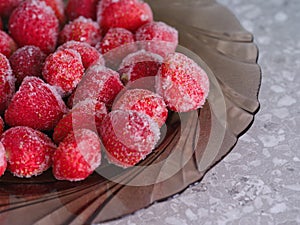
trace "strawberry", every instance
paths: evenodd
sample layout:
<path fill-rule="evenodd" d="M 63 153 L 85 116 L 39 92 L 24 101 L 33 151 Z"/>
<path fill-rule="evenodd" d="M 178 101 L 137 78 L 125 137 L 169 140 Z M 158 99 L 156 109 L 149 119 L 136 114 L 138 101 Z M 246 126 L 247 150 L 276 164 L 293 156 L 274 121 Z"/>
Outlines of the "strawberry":
<path fill-rule="evenodd" d="M 6 56 L 0 53 L 0 114 L 2 115 L 6 109 L 15 91 L 15 78 L 13 75 L 11 67 L 9 62 Z"/>
<path fill-rule="evenodd" d="M 18 50 L 14 52 L 9 59 L 13 72 L 17 79 L 16 84 L 18 86 L 20 85 L 24 78 L 24 77 L 28 76 L 32 76 L 41 77 L 42 69 L 46 56 L 38 47 L 32 45 L 30 46 L 25 46 L 21 48 L 17 49 Z"/>
<path fill-rule="evenodd" d="M 80 81 L 84 73 L 84 66 L 83 66 L 80 54 L 76 51 L 71 49 L 62 49 L 64 50 L 57 51 L 50 55 L 46 58 L 42 73 L 44 79 L 50 84 L 57 87 L 63 96 L 67 95 L 72 92 Z"/>
<path fill-rule="evenodd" d="M 101 161 L 101 146 L 99 137 L 93 132 L 89 130 L 85 129 L 80 129 L 71 133 L 60 143 L 53 156 L 53 174 L 56 179 L 60 180 L 77 181 L 82 180 L 86 178 L 100 165 Z"/>
<path fill-rule="evenodd" d="M 6 152 L 4 147 L 2 143 L 0 141 L 0 178 L 3 175 L 6 170 L 7 166 L 7 161 Z"/>
<path fill-rule="evenodd" d="M 60 45 L 68 41 L 74 40 L 75 41 L 85 42 L 93 46 L 95 46 L 101 39 L 101 33 L 99 25 L 94 21 L 91 19 L 81 16 L 65 25 L 59 34 L 59 38 L 58 40 Z"/>
<path fill-rule="evenodd" d="M 124 92 L 124 93 L 121 97 L 116 100 L 112 108 L 112 110 L 132 110 L 147 114 L 149 116 L 156 122 L 157 122 L 158 126 L 160 127 L 165 123 L 168 113 L 167 107 L 162 97 L 155 93 L 148 90 L 140 89 L 132 89 Z"/>
<path fill-rule="evenodd" d="M 14 40 L 5 32 L 0 30 L 0 53 L 4 54 L 8 59 L 17 48 L 17 46 Z"/>
<path fill-rule="evenodd" d="M 105 64 L 104 58 L 102 56 L 95 47 L 93 47 L 87 43 L 75 41 L 68 41 L 59 47 L 57 50 L 67 49 L 71 49 L 75 50 L 80 54 L 84 68 L 86 69 L 91 66 L 91 65 L 96 64 L 104 66 Z"/>
<path fill-rule="evenodd" d="M 51 7 L 47 6 L 45 2 L 37 0 L 28 0 L 23 2 L 14 10 L 9 19 L 9 23 L 8 25 L 9 31 L 12 37 L 20 47 L 27 45 L 34 45 L 38 47 L 47 54 L 52 52 L 55 50 L 57 42 L 59 27 L 59 22 L 53 11 Z"/>
<path fill-rule="evenodd" d="M 56 147 L 48 136 L 41 132 L 28 127 L 21 126 L 15 127 L 9 129 L 2 134 L 1 141 L 5 148 L 8 160 L 8 170 L 16 176 L 29 178 L 30 177 L 39 175 L 48 169 L 51 165 L 51 158 L 54 151 Z"/>
<path fill-rule="evenodd" d="M 152 77 L 157 75 L 158 70 L 161 65 L 163 58 L 159 55 L 149 52 L 142 50 L 141 50 L 134 53 L 132 53 L 126 56 L 119 67 L 118 71 L 120 75 L 122 81 L 126 84 L 131 81 L 131 82 L 145 77 Z"/>
<path fill-rule="evenodd" d="M 114 164 L 125 168 L 130 167 L 135 165 L 143 159 L 150 153 L 151 153 L 158 141 L 159 140 L 160 132 L 158 125 L 146 114 L 134 111 L 126 110 L 116 110 L 109 113 L 104 119 L 101 126 L 98 128 L 98 132 L 100 133 L 107 157 L 110 162 Z"/>
<path fill-rule="evenodd" d="M 96 13 L 97 5 L 99 1 L 97 0 L 69 0 L 67 3 L 66 7 L 65 12 L 69 20 L 73 20 L 81 16 L 88 18 L 90 18 L 95 21 L 96 19 Z"/>
<path fill-rule="evenodd" d="M 174 28 L 168 25 L 163 22 L 158 22 L 154 21 L 146 24 L 142 26 L 136 31 L 135 35 L 136 41 L 138 41 L 141 47 L 142 48 L 146 50 L 160 55 L 163 57 L 167 56 L 170 53 L 174 53 L 176 48 L 178 44 L 178 31 Z"/>
<path fill-rule="evenodd" d="M 51 86 L 43 81 L 39 78 L 35 77 L 25 77 L 17 93 L 13 97 L 5 113 L 5 119 L 6 123 L 10 126 L 27 126 L 36 129 L 45 131 L 49 131 L 53 129 L 58 122 L 67 111 L 67 109 L 61 97 L 56 91 L 56 89 Z"/>
<path fill-rule="evenodd" d="M 61 142 L 66 136 L 74 130 L 83 129 L 83 128 L 91 130 L 96 131 L 96 127 L 100 125 L 102 121 L 104 116 L 107 114 L 107 110 L 105 104 L 101 102 L 94 100 L 87 99 L 87 100 L 80 102 L 69 112 L 60 120 L 54 129 L 53 136 L 53 140 L 57 143 Z"/>
<path fill-rule="evenodd" d="M 208 95 L 209 87 L 209 81 L 206 72 L 197 64 L 191 59 L 184 55 L 180 53 L 174 53 L 168 55 L 164 60 L 158 74 L 157 85 L 157 91 L 164 99 L 169 108 L 174 111 L 181 112 L 185 112 L 193 110 L 202 107 Z"/>
<path fill-rule="evenodd" d="M 79 102 L 86 99 L 93 99 L 98 101 L 103 102 L 108 105 L 111 105 L 117 95 L 124 87 L 120 80 L 119 75 L 117 72 L 105 67 L 97 65 L 92 66 L 86 71 L 84 76 L 76 89 L 76 91 L 71 95 L 70 100 L 72 106 Z"/>
<path fill-rule="evenodd" d="M 0 115 L 0 137 L 3 132 L 4 132 L 5 124 L 2 117 Z"/>
<path fill-rule="evenodd" d="M 111 0 L 101 0 L 98 5 L 97 12 L 97 19 L 99 23 L 101 28 L 106 32 L 109 28 L 118 27 L 124 28 L 129 30 L 133 32 L 137 30 L 140 26 L 148 22 L 153 21 L 153 14 L 151 9 L 148 4 L 142 1 L 138 0 L 117 0 L 119 1 Z"/>
<path fill-rule="evenodd" d="M 38 1 L 43 1 L 50 7 L 51 7 L 59 21 L 61 25 L 65 23 L 66 19 L 64 12 L 64 1 L 62 0 L 40 0 Z"/>
<path fill-rule="evenodd" d="M 23 1 L 25 0 L 0 0 L 0 15 L 1 17 L 5 17 L 8 18 L 11 14 L 14 9 Z"/>

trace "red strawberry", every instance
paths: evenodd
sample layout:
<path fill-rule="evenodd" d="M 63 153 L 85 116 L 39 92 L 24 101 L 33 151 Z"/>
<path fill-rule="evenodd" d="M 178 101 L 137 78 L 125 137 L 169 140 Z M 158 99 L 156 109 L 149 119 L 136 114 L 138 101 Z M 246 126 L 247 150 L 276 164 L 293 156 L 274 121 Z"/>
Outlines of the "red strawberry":
<path fill-rule="evenodd" d="M 84 66 L 83 66 L 80 54 L 76 51 L 71 49 L 62 49 L 64 50 L 57 51 L 50 55 L 46 58 L 42 73 L 45 80 L 50 84 L 57 87 L 63 96 L 68 94 L 72 92 L 80 81 L 84 73 Z"/>
<path fill-rule="evenodd" d="M 101 39 L 101 33 L 99 25 L 91 19 L 89 19 L 81 16 L 70 22 L 66 24 L 59 34 L 59 44 L 62 44 L 68 41 L 74 40 L 75 41 L 85 42 L 93 46 L 95 46 Z"/>
<path fill-rule="evenodd" d="M 61 142 L 66 136 L 74 130 L 83 129 L 83 128 L 91 130 L 96 131 L 96 127 L 100 125 L 102 121 L 104 116 L 107 114 L 107 110 L 105 104 L 101 102 L 97 102 L 96 100 L 91 100 L 87 99 L 87 100 L 80 102 L 68 113 L 60 120 L 54 129 L 53 140 L 57 143 Z"/>
<path fill-rule="evenodd" d="M 14 9 L 23 1 L 25 0 L 0 0 L 0 13 L 1 17 L 5 17 L 8 18 Z"/>
<path fill-rule="evenodd" d="M 56 179 L 60 180 L 77 181 L 82 180 L 86 178 L 100 165 L 101 161 L 101 146 L 99 137 L 93 132 L 89 130 L 85 129 L 81 129 L 74 132 L 75 133 L 70 133 L 59 145 L 53 156 L 53 173 Z"/>
<path fill-rule="evenodd" d="M 157 94 L 152 92 L 148 90 L 140 89 L 134 89 L 130 90 L 127 90 L 120 98 L 116 100 L 112 108 L 112 110 L 132 110 L 147 114 L 149 116 L 156 122 L 159 126 L 160 127 L 165 123 L 168 113 L 167 107 L 162 97 Z"/>
<path fill-rule="evenodd" d="M 1 116 L 0 117 L 0 136 L 1 136 L 4 130 L 5 124 Z"/>
<path fill-rule="evenodd" d="M 43 133 L 34 129 L 27 127 L 20 126 L 11 128 L 3 133 L 1 140 L 5 148 L 8 159 L 8 168 L 15 176 L 20 177 L 24 177 L 28 178 L 34 176 L 40 175 L 40 174 L 48 169 L 51 165 L 51 158 L 54 151 L 56 147 L 49 137 Z"/>
<path fill-rule="evenodd" d="M 4 55 L 0 53 L 0 114 L 2 115 L 6 109 L 15 91 L 15 77 L 13 76 L 11 67 L 8 60 L 5 55 Z"/>
<path fill-rule="evenodd" d="M 6 170 L 7 166 L 7 161 L 6 152 L 4 147 L 2 143 L 0 141 L 0 178 L 3 175 Z"/>
<path fill-rule="evenodd" d="M 119 166 L 124 167 L 130 167 L 135 165 L 147 156 L 153 150 L 159 139 L 160 131 L 157 123 L 152 120 L 148 115 L 139 112 L 126 110 L 117 110 L 109 113 L 104 119 L 101 126 L 99 128 L 99 132 L 101 136 L 104 147 L 109 161 Z"/>
<path fill-rule="evenodd" d="M 209 89 L 209 81 L 207 75 L 203 69 L 191 59 L 184 55 L 180 53 L 174 53 L 168 55 L 165 59 L 160 69 L 158 74 L 157 85 L 157 91 L 164 99 L 169 108 L 172 110 L 180 112 L 185 112 L 193 110 L 202 107 L 208 95 Z"/>
<path fill-rule="evenodd" d="M 55 49 L 57 41 L 59 26 L 59 22 L 53 11 L 51 7 L 47 6 L 45 2 L 36 0 L 28 0 L 20 4 L 13 12 L 10 17 L 9 22 L 9 31 L 12 37 L 20 47 L 27 45 L 34 45 L 40 48 L 43 52 L 48 53 L 53 52 Z"/>
<path fill-rule="evenodd" d="M 117 0 L 119 1 L 111 0 L 101 0 L 98 5 L 97 14 L 97 19 L 100 25 L 100 27 L 106 31 L 110 28 L 115 27 L 121 27 L 130 30 L 134 32 L 142 25 L 148 22 L 153 21 L 153 14 L 151 9 L 148 4 L 142 1 L 138 0 Z"/>
<path fill-rule="evenodd" d="M 53 129 L 58 122 L 67 111 L 65 104 L 60 96 L 53 87 L 36 77 L 25 77 L 18 91 L 14 96 L 9 106 L 5 113 L 5 119 L 6 123 L 10 126 L 26 126 L 31 127 L 35 129 L 48 131 Z"/>
<path fill-rule="evenodd" d="M 8 59 L 17 48 L 17 46 L 14 40 L 5 32 L 0 30 L 0 53 L 4 54 Z"/>
<path fill-rule="evenodd" d="M 64 1 L 62 0 L 38 0 L 40 1 L 44 1 L 47 5 L 51 7 L 54 12 L 60 23 L 60 24 L 64 24 L 66 20 L 66 18 L 64 14 Z"/>
<path fill-rule="evenodd" d="M 25 46 L 16 50 L 9 59 L 13 72 L 17 79 L 16 83 L 18 87 L 19 86 L 24 78 L 24 77 L 28 76 L 32 76 L 41 77 L 42 69 L 46 56 L 38 47 L 32 45 L 30 46 Z"/>
<path fill-rule="evenodd" d="M 159 55 L 149 52 L 142 50 L 141 50 L 134 53 L 130 54 L 124 58 L 120 66 L 118 71 L 120 75 L 122 81 L 126 84 L 130 81 L 133 81 L 146 77 L 156 76 L 159 69 L 163 60 L 163 58 Z"/>
<path fill-rule="evenodd" d="M 95 65 L 89 68 L 86 72 L 82 80 L 71 97 L 70 102 L 74 105 L 79 102 L 86 99 L 93 99 L 104 103 L 110 105 L 114 100 L 117 95 L 124 87 L 120 80 L 119 75 L 117 72 L 106 67 Z"/>
<path fill-rule="evenodd" d="M 102 56 L 95 47 L 93 47 L 87 43 L 75 41 L 68 41 L 59 47 L 58 50 L 67 49 L 72 49 L 77 51 L 81 56 L 82 61 L 83 65 L 85 68 L 86 69 L 91 66 L 91 65 L 96 64 L 104 66 L 105 64 L 104 58 Z"/>
<path fill-rule="evenodd" d="M 176 48 L 178 44 L 178 31 L 174 28 L 168 25 L 163 22 L 151 22 L 142 26 L 137 30 L 135 35 L 136 41 L 140 42 L 141 47 L 146 50 L 160 55 L 163 57 L 167 56 L 170 53 L 174 53 Z"/>
<path fill-rule="evenodd" d="M 80 16 L 86 17 L 87 18 L 91 18 L 92 20 L 96 20 L 96 13 L 97 5 L 99 1 L 97 0 L 69 0 L 66 6 L 66 8 L 65 12 L 69 20 L 73 20 Z"/>

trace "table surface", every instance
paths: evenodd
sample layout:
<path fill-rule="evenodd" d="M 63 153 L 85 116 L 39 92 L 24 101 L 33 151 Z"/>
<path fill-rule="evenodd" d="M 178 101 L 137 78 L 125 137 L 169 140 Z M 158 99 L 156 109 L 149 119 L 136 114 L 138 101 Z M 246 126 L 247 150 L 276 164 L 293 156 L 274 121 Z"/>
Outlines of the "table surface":
<path fill-rule="evenodd" d="M 159 224 L 184 225 L 238 224 L 247 225 L 259 224 L 268 225 L 293 225 L 300 224 L 300 104 L 300 76 L 297 76 L 300 70 L 300 0 L 272 0 L 268 1 L 254 0 L 218 0 L 232 11 L 246 29 L 254 34 L 254 41 L 258 46 L 260 54 L 258 62 L 262 69 L 263 78 L 259 97 L 261 108 L 255 119 L 254 123 L 250 130 L 240 138 L 238 143 L 231 153 L 213 169 L 209 171 L 201 182 L 190 187 L 182 193 L 164 202 L 157 203 L 134 214 L 112 222 L 101 224 L 110 225 L 155 225 Z"/>

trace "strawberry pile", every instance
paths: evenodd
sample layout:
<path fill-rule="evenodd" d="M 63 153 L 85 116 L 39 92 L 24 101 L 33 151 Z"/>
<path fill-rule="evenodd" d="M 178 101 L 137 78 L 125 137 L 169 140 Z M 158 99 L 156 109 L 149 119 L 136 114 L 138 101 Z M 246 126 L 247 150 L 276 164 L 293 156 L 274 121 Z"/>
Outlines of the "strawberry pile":
<path fill-rule="evenodd" d="M 177 112 L 186 112 L 202 108 L 209 93 L 209 80 L 204 70 L 191 59 L 184 55 L 175 51 L 178 44 L 178 33 L 176 29 L 161 21 L 154 21 L 152 11 L 149 5 L 141 0 L 0 0 L 0 177 L 7 171 L 18 177 L 27 178 L 39 175 L 50 168 L 54 177 L 59 180 L 77 181 L 84 180 L 98 168 L 104 160 L 117 166 L 125 168 L 136 165 L 154 150 L 160 138 L 160 130 L 166 121 L 170 110 Z"/>

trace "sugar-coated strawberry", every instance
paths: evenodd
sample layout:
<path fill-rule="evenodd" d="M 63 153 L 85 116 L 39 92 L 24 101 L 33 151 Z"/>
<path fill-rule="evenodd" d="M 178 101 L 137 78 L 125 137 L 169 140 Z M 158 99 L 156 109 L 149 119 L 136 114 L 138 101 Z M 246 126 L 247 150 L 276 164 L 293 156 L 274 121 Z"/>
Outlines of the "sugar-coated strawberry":
<path fill-rule="evenodd" d="M 7 58 L 9 58 L 17 48 L 17 46 L 14 40 L 5 32 L 1 30 L 0 31 L 0 53 L 4 54 Z"/>
<path fill-rule="evenodd" d="M 71 133 L 60 143 L 53 156 L 53 174 L 57 180 L 79 181 L 88 177 L 101 163 L 101 147 L 100 140 L 97 134 L 92 131 L 85 129 L 80 129 Z"/>
<path fill-rule="evenodd" d="M 141 50 L 136 52 L 128 55 L 124 58 L 120 66 L 118 71 L 120 75 L 122 81 L 126 84 L 130 81 L 134 81 L 145 77 L 156 76 L 159 69 L 163 60 L 162 56 L 143 50 Z"/>
<path fill-rule="evenodd" d="M 0 137 L 4 131 L 5 125 L 5 124 L 2 117 L 0 115 Z"/>
<path fill-rule="evenodd" d="M 101 33 L 99 25 L 96 22 L 89 18 L 86 18 L 82 16 L 81 16 L 65 25 L 59 34 L 59 44 L 62 44 L 68 41 L 74 40 L 75 41 L 85 42 L 93 46 L 95 46 L 101 39 Z"/>
<path fill-rule="evenodd" d="M 132 31 L 136 31 L 139 27 L 148 22 L 153 21 L 153 14 L 151 9 L 149 5 L 143 1 L 137 0 L 117 0 L 119 1 L 111 0 L 101 0 L 98 5 L 97 12 L 97 19 L 99 23 L 101 28 L 106 32 L 109 28 L 116 27 L 121 27 Z"/>
<path fill-rule="evenodd" d="M 45 2 L 37 0 L 28 0 L 23 2 L 14 10 L 9 19 L 9 23 L 8 25 L 9 31 L 12 37 L 20 47 L 27 45 L 34 45 L 40 48 L 44 52 L 48 54 L 54 51 L 56 47 L 58 35 L 59 27 L 59 22 L 54 12 L 51 7 L 47 6 Z"/>
<path fill-rule="evenodd" d="M 146 50 L 160 55 L 164 57 L 168 55 L 170 53 L 174 53 L 176 48 L 178 44 L 178 31 L 174 28 L 170 26 L 163 22 L 159 22 L 153 21 L 142 26 L 137 30 L 135 35 L 136 41 L 138 41 L 141 47 Z"/>
<path fill-rule="evenodd" d="M 122 167 L 130 167 L 135 165 L 146 157 L 150 153 L 151 153 L 158 141 L 160 136 L 160 131 L 157 123 L 152 120 L 148 115 L 139 112 L 127 110 L 116 110 L 110 112 L 104 119 L 101 126 L 99 127 L 99 131 L 105 150 L 107 157 L 110 162 Z"/>
<path fill-rule="evenodd" d="M 90 18 L 95 21 L 96 19 L 96 11 L 99 0 L 69 0 L 67 3 L 66 7 L 65 12 L 69 20 L 73 20 L 81 16 L 88 18 Z"/>
<path fill-rule="evenodd" d="M 15 82 L 16 78 L 13 75 L 11 67 L 9 61 L 6 56 L 0 53 L 0 115 L 2 115 L 6 109 L 15 91 Z"/>
<path fill-rule="evenodd" d="M 56 148 L 55 144 L 52 141 L 47 135 L 41 132 L 28 127 L 19 126 L 11 128 L 4 132 L 1 137 L 1 141 L 5 148 L 8 161 L 8 170 L 16 176 L 19 177 L 24 177 L 28 178 L 39 175 L 45 171 L 50 167 L 52 162 L 51 160 L 53 153 Z"/>
<path fill-rule="evenodd" d="M 59 47 L 58 50 L 67 49 L 71 49 L 75 50 L 80 54 L 82 61 L 83 65 L 85 68 L 86 69 L 92 65 L 96 64 L 104 66 L 106 64 L 105 63 L 104 59 L 100 52 L 94 47 L 84 42 L 72 41 L 68 41 Z"/>
<path fill-rule="evenodd" d="M 19 89 L 12 99 L 5 113 L 5 119 L 6 123 L 10 126 L 27 126 L 36 129 L 46 131 L 52 130 L 58 122 L 67 111 L 67 109 L 61 97 L 56 91 L 56 89 L 43 81 L 39 78 L 35 77 L 25 77 Z"/>
<path fill-rule="evenodd" d="M 0 15 L 1 17 L 5 17 L 8 18 L 14 9 L 23 1 L 25 0 L 0 0 Z"/>
<path fill-rule="evenodd" d="M 7 161 L 6 152 L 4 147 L 2 143 L 0 141 L 0 178 L 3 175 L 6 170 L 7 166 Z"/>
<path fill-rule="evenodd" d="M 75 91 L 71 96 L 72 106 L 79 102 L 86 99 L 95 99 L 106 104 L 111 105 L 117 95 L 124 87 L 121 81 L 117 72 L 103 66 L 95 65 L 89 68 L 85 73 L 82 79 Z"/>
<path fill-rule="evenodd" d="M 59 21 L 61 25 L 65 23 L 66 19 L 66 17 L 64 13 L 64 1 L 62 0 L 38 0 L 40 1 L 44 1 L 47 5 L 51 7 Z"/>
<path fill-rule="evenodd" d="M 63 96 L 71 93 L 75 89 L 77 85 L 80 81 L 84 73 L 84 66 L 83 66 L 80 54 L 76 51 L 72 49 L 62 49 L 51 54 L 46 58 L 42 73 L 44 79 L 50 84 L 58 88 Z"/>
<path fill-rule="evenodd" d="M 149 116 L 161 127 L 165 122 L 167 118 L 168 114 L 167 106 L 166 105 L 162 97 L 159 95 L 151 91 L 143 89 L 133 89 L 129 90 L 126 90 L 121 96 L 121 97 L 116 100 L 112 108 L 112 110 L 131 110 L 147 114 Z"/>
<path fill-rule="evenodd" d="M 185 112 L 193 110 L 202 107 L 208 95 L 209 89 L 209 82 L 208 77 L 205 71 L 197 64 L 191 59 L 184 55 L 180 53 L 174 53 L 168 55 L 165 59 L 160 69 L 158 74 L 157 85 L 157 91 L 164 99 L 169 108 L 172 110 L 180 112 Z"/>
<path fill-rule="evenodd" d="M 100 125 L 104 117 L 107 113 L 106 107 L 104 103 L 93 100 L 87 99 L 87 100 L 80 102 L 74 106 L 74 108 L 63 117 L 58 123 L 54 129 L 53 136 L 53 140 L 57 143 L 61 142 L 66 136 L 74 130 L 83 129 L 83 128 L 95 131 L 96 133 L 96 127 Z"/>
<path fill-rule="evenodd" d="M 42 75 L 42 69 L 46 56 L 40 49 L 39 47 L 31 45 L 27 45 L 29 46 L 25 46 L 18 49 L 13 53 L 9 59 L 13 72 L 13 73 L 17 80 L 16 84 L 18 87 L 26 76 L 32 76 L 41 77 Z"/>

